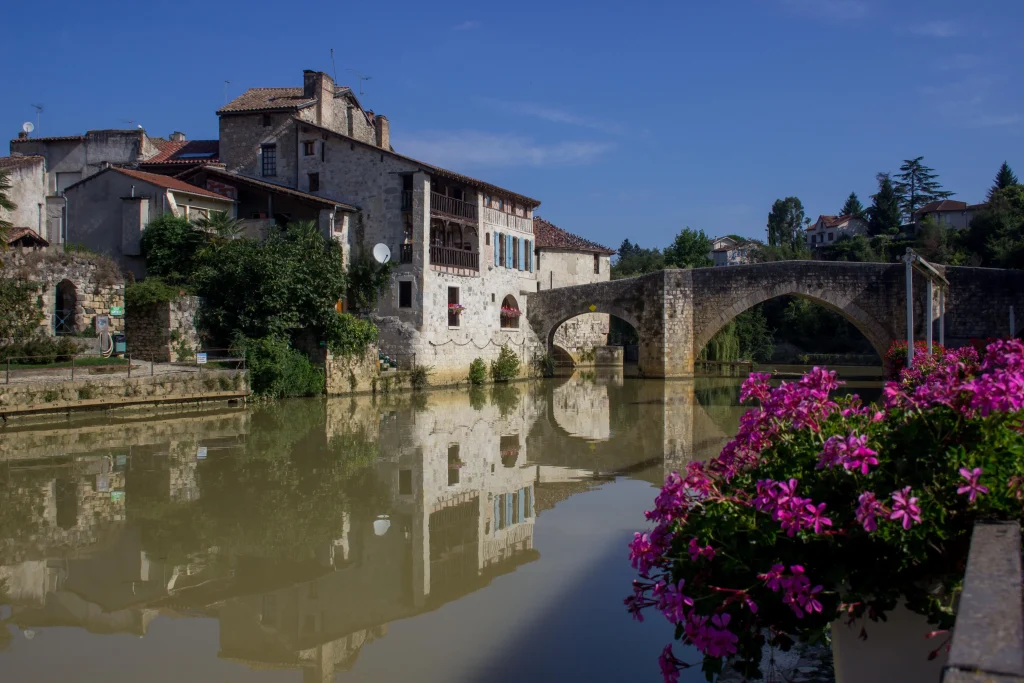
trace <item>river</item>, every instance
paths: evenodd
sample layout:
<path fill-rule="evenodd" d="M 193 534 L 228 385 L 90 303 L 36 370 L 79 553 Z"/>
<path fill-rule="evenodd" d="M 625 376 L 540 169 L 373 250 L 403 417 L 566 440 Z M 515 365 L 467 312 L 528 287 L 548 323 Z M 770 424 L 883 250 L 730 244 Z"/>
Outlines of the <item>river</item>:
<path fill-rule="evenodd" d="M 54 425 L 7 428 L 0 438 L 0 631 L 0 681 L 111 683 L 145 681 L 387 682 L 394 681 L 659 681 L 657 655 L 671 636 L 671 627 L 653 616 L 643 623 L 632 622 L 622 604 L 633 577 L 625 548 L 667 471 L 716 454 L 739 424 L 738 379 L 634 380 L 609 372 L 472 390 L 286 402 L 254 409 L 106 418 L 86 417 Z"/>

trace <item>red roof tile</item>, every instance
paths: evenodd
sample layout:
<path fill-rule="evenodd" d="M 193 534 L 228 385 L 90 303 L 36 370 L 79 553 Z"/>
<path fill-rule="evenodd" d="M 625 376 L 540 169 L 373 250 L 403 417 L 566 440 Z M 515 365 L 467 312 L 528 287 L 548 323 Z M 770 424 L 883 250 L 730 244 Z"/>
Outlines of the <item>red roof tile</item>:
<path fill-rule="evenodd" d="M 270 191 L 326 206 L 337 206 L 350 211 L 359 211 L 358 207 L 328 198 L 304 192 L 240 174 L 236 172 L 229 171 L 219 166 L 205 165 L 186 170 L 176 177 L 181 178 L 193 178 L 198 174 L 203 173 L 224 179 L 228 182 L 257 187 Z"/>
<path fill-rule="evenodd" d="M 219 140 L 193 140 L 191 141 L 162 141 L 158 143 L 159 152 L 141 164 L 141 166 L 156 164 L 195 164 L 215 162 L 219 161 Z"/>
<path fill-rule="evenodd" d="M 536 247 L 541 248 L 553 248 L 564 249 L 573 251 L 592 252 L 608 255 L 615 254 L 615 250 L 590 241 L 561 229 L 540 217 L 534 216 L 534 231 L 536 238 Z"/>
<path fill-rule="evenodd" d="M 41 137 L 31 138 L 33 137 L 17 138 L 11 140 L 12 143 L 45 142 L 64 141 L 80 141 L 85 139 L 85 135 L 75 135 L 73 136 L 63 136 Z"/>
<path fill-rule="evenodd" d="M 257 111 L 280 110 L 292 110 L 302 108 L 316 102 L 315 98 L 305 98 L 303 87 L 286 87 L 284 88 L 253 88 L 246 91 L 217 111 L 218 114 Z"/>
<path fill-rule="evenodd" d="M 24 156 L 20 156 L 0 157 L 0 169 L 13 168 L 38 163 L 44 160 L 44 156 L 34 155 L 26 155 Z"/>
<path fill-rule="evenodd" d="M 168 176 L 131 169 L 113 167 L 109 169 L 149 183 L 170 190 L 229 201 L 230 199 L 214 192 L 190 184 L 182 180 Z"/>
<path fill-rule="evenodd" d="M 8 246 L 13 246 L 20 241 L 24 243 L 20 246 L 49 246 L 49 242 L 40 236 L 32 229 L 25 227 L 17 227 L 9 230 L 7 240 Z"/>
<path fill-rule="evenodd" d="M 914 214 L 937 212 L 938 211 L 961 211 L 965 210 L 969 207 L 965 201 L 946 200 L 931 202 L 921 207 Z"/>

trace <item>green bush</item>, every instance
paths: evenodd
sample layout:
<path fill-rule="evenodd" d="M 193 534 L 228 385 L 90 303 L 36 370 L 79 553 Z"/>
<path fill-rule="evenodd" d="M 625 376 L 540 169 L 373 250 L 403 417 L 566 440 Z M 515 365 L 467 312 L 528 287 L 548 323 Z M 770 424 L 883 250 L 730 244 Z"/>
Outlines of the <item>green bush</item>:
<path fill-rule="evenodd" d="M 553 377 L 556 369 L 556 361 L 553 355 L 549 353 L 537 357 L 536 364 L 538 369 L 544 377 Z"/>
<path fill-rule="evenodd" d="M 491 362 L 490 371 L 492 378 L 495 382 L 503 382 L 517 377 L 519 373 L 520 362 L 518 357 L 507 345 L 503 345 L 496 360 Z"/>
<path fill-rule="evenodd" d="M 14 362 L 25 364 L 33 364 L 37 365 L 68 361 L 72 356 L 81 352 L 81 344 L 73 338 L 64 336 L 54 338 L 41 336 L 37 336 L 0 346 L 0 361 L 10 359 Z"/>
<path fill-rule="evenodd" d="M 187 281 L 196 268 L 198 254 L 205 244 L 207 239 L 205 233 L 197 229 L 185 218 L 166 214 L 148 223 L 142 234 L 140 248 L 146 262 L 147 272 L 151 275 L 159 277 L 170 283 L 182 283 Z"/>
<path fill-rule="evenodd" d="M 339 356 L 354 356 L 362 354 L 367 346 L 377 341 L 378 331 L 375 325 L 368 320 L 345 313 L 334 315 L 328 322 L 326 333 L 327 345 L 332 354 Z"/>
<path fill-rule="evenodd" d="M 148 307 L 160 303 L 167 303 L 173 301 L 185 292 L 179 287 L 168 285 L 164 280 L 158 277 L 152 276 L 140 281 L 128 284 L 125 289 L 125 303 L 127 307 L 136 308 Z"/>
<path fill-rule="evenodd" d="M 0 309 L 3 313 L 0 317 L 0 340 L 24 338 L 31 335 L 43 318 L 38 295 L 38 284 L 14 278 L 0 278 Z"/>
<path fill-rule="evenodd" d="M 288 342 L 285 338 L 272 336 L 259 339 L 236 339 L 235 347 L 244 348 L 247 367 L 249 371 L 252 391 L 257 395 L 275 398 L 322 395 L 324 391 L 325 379 L 320 369 L 314 366 L 304 354 L 290 347 Z"/>
<path fill-rule="evenodd" d="M 472 361 L 469 369 L 469 373 L 468 377 L 469 381 L 472 385 L 481 385 L 486 381 L 487 369 L 485 362 L 479 357 Z"/>
<path fill-rule="evenodd" d="M 433 368 L 421 365 L 415 365 L 410 374 L 410 385 L 413 390 L 419 391 L 429 386 L 429 376 Z"/>

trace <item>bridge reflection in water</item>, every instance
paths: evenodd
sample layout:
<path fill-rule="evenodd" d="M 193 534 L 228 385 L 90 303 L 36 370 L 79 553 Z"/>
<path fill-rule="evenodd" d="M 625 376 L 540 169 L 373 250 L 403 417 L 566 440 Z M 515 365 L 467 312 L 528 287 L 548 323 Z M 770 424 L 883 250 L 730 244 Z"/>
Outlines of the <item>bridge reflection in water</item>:
<path fill-rule="evenodd" d="M 157 419 L 86 420 L 54 426 L 8 429 L 0 442 L 0 600 L 7 626 L 0 628 L 0 668 L 28 680 L 53 678 L 58 670 L 88 681 L 103 678 L 103 667 L 87 654 L 107 633 L 147 636 L 160 617 L 217 620 L 219 637 L 216 657 L 185 653 L 202 680 L 222 675 L 225 659 L 252 669 L 283 668 L 320 683 L 353 666 L 365 645 L 388 635 L 389 624 L 422 614 L 436 621 L 434 610 L 487 588 L 503 575 L 546 560 L 533 541 L 538 524 L 566 534 L 554 510 L 573 497 L 582 501 L 615 480 L 660 483 L 666 470 L 715 454 L 739 421 L 736 380 L 636 381 L 611 373 L 461 392 L 443 391 L 391 397 L 293 401 L 251 412 L 181 414 Z M 639 525 L 654 488 L 633 485 L 629 513 L 614 529 Z M 26 642 L 16 634 L 41 635 L 58 626 L 75 628 L 61 637 L 77 644 L 54 659 L 43 637 Z M 611 568 L 628 570 L 615 539 Z M 596 599 L 617 604 L 627 583 Z M 159 665 L 142 647 L 127 660 Z M 522 603 L 540 599 L 531 590 L 513 597 Z M 603 527 L 592 527 L 579 542 L 584 547 Z M 614 627 L 633 632 L 625 615 Z M 417 679 L 412 663 L 402 670 Z"/>

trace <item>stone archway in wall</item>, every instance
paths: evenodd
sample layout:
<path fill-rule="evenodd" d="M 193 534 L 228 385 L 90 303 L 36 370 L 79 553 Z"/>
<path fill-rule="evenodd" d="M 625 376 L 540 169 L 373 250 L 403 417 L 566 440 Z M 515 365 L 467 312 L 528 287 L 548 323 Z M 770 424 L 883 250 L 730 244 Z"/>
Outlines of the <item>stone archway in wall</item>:
<path fill-rule="evenodd" d="M 71 280 L 65 279 L 57 284 L 55 297 L 53 329 L 55 335 L 71 335 L 78 331 L 76 316 L 78 301 L 78 293 L 77 288 Z"/>
<path fill-rule="evenodd" d="M 717 309 L 705 317 L 707 321 L 699 330 L 695 330 L 693 342 L 694 356 L 695 358 L 715 334 L 738 315 L 756 305 L 778 297 L 791 296 L 808 300 L 840 315 L 852 324 L 867 340 L 882 360 L 893 340 L 893 336 L 882 323 L 875 319 L 855 304 L 845 299 L 841 290 L 835 292 L 816 290 L 813 294 L 792 283 L 787 284 L 747 294 L 739 298 L 727 306 Z"/>

